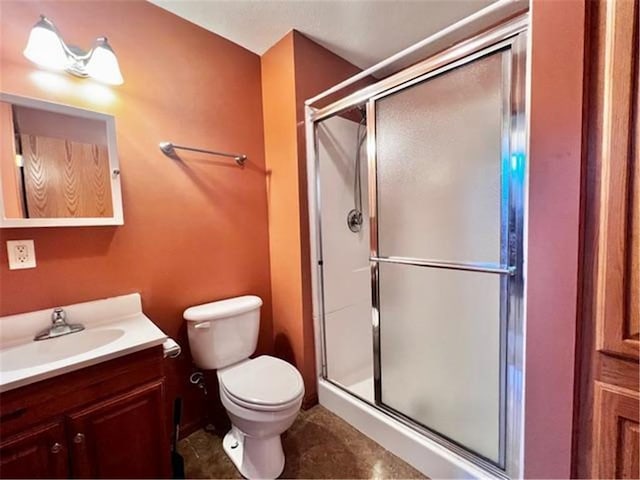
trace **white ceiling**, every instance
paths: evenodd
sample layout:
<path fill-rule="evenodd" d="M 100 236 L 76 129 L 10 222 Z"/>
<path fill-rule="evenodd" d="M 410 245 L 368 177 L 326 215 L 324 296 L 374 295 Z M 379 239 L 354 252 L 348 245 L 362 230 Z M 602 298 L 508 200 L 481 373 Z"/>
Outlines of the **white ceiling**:
<path fill-rule="evenodd" d="M 228 39 L 257 54 L 261 55 L 292 29 L 296 29 L 308 37 L 359 67 L 364 69 L 409 46 L 447 26 L 490 4 L 492 0 L 263 0 L 149 0 L 154 4 Z"/>

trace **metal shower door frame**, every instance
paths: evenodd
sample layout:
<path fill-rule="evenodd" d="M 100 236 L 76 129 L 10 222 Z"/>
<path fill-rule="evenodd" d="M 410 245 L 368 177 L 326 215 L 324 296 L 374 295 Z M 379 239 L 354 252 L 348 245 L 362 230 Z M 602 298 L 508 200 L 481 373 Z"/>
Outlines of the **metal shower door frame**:
<path fill-rule="evenodd" d="M 367 102 L 367 153 L 369 168 L 370 253 L 375 403 L 377 407 L 398 418 L 427 430 L 437 441 L 444 439 L 442 435 L 384 403 L 382 397 L 381 345 L 380 326 L 380 263 L 496 274 L 501 276 L 500 287 L 500 396 L 499 459 L 495 467 L 492 461 L 471 452 L 447 437 L 448 447 L 466 457 L 470 454 L 479 458 L 472 459 L 490 470 L 497 468 L 515 476 L 519 470 L 520 442 L 519 436 L 522 428 L 522 391 L 521 376 L 516 373 L 522 371 L 522 344 L 517 339 L 522 338 L 523 256 L 523 205 L 526 140 L 526 130 L 524 106 L 524 75 L 526 48 L 526 32 L 521 32 L 513 37 L 421 75 L 370 98 Z M 502 58 L 503 121 L 501 136 L 501 232 L 500 264 L 489 264 L 391 256 L 385 257 L 380 256 L 378 240 L 379 224 L 377 215 L 378 205 L 376 140 L 376 102 L 386 97 L 425 82 L 442 74 L 493 54 L 501 54 Z"/>
<path fill-rule="evenodd" d="M 446 447 L 466 460 L 501 478 L 516 478 L 522 475 L 524 405 L 523 401 L 524 295 L 524 249 L 525 201 L 527 162 L 527 136 L 525 72 L 526 68 L 528 14 L 524 14 L 473 37 L 375 84 L 360 90 L 322 108 L 305 107 L 310 177 L 310 193 L 313 197 L 312 216 L 312 235 L 315 246 L 315 284 L 317 289 L 314 309 L 318 317 L 318 328 L 321 377 L 347 393 L 365 402 L 410 428 Z M 328 377 L 325 323 L 319 148 L 317 129 L 320 122 L 361 104 L 367 106 L 367 157 L 375 172 L 375 100 L 393 92 L 500 50 L 509 51 L 508 60 L 510 68 L 503 68 L 503 86 L 511 93 L 503 108 L 510 115 L 504 115 L 502 171 L 510 174 L 503 177 L 503 188 L 508 190 L 508 199 L 501 207 L 501 244 L 509 246 L 501 251 L 501 265 L 471 264 L 457 264 L 452 262 L 403 258 L 379 258 L 377 248 L 377 206 L 376 185 L 370 182 L 377 177 L 369 172 L 371 254 L 372 316 L 376 404 L 353 393 L 344 385 Z M 502 365 L 501 380 L 505 389 L 501 396 L 501 420 L 500 463 L 496 465 L 396 411 L 380 403 L 379 324 L 378 263 L 391 262 L 406 264 L 427 264 L 431 267 L 493 272 L 502 276 L 501 291 L 507 292 L 502 296 L 501 313 L 503 325 L 501 343 L 505 360 Z"/>

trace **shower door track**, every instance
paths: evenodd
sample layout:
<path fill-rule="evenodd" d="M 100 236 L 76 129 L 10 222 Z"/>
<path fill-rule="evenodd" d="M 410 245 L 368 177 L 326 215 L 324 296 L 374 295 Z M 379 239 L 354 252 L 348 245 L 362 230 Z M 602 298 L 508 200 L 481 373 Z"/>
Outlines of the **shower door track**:
<path fill-rule="evenodd" d="M 345 97 L 321 109 L 306 106 L 306 126 L 309 156 L 312 160 L 314 207 L 314 232 L 316 263 L 317 309 L 320 340 L 321 377 L 344 392 L 362 401 L 422 435 L 444 446 L 464 459 L 499 478 L 518 478 L 522 472 L 523 385 L 522 380 L 523 353 L 522 336 L 523 275 L 524 175 L 526 168 L 526 134 L 524 73 L 526 64 L 527 31 L 529 16 L 525 13 L 471 38 L 379 82 Z M 319 153 L 317 123 L 366 102 L 368 123 L 367 152 L 375 157 L 375 99 L 501 50 L 511 50 L 509 77 L 502 82 L 510 87 L 509 105 L 505 105 L 511 113 L 506 129 L 508 133 L 509 158 L 503 160 L 502 170 L 516 166 L 520 176 L 510 175 L 508 189 L 509 197 L 502 209 L 503 218 L 508 218 L 507 229 L 501 232 L 509 246 L 499 264 L 460 263 L 436 260 L 378 256 L 377 247 L 373 238 L 370 258 L 372 291 L 372 325 L 374 333 L 374 382 L 376 386 L 376 401 L 372 402 L 354 393 L 347 387 L 328 377 L 327 370 L 321 213 Z M 507 387 L 501 398 L 500 411 L 505 413 L 501 423 L 500 460 L 497 464 L 489 460 L 396 410 L 380 402 L 379 304 L 377 292 L 378 278 L 377 263 L 396 263 L 426 267 L 493 273 L 503 277 L 501 290 L 507 291 L 501 311 L 508 329 L 503 329 L 501 344 L 505 350 L 506 363 L 500 375 Z M 372 236 L 377 231 L 376 214 L 370 213 L 370 227 Z M 370 187 L 370 196 L 375 197 L 375 180 Z M 370 202 L 370 211 L 375 213 L 376 201 Z M 507 346 L 507 336 L 513 341 Z"/>
<path fill-rule="evenodd" d="M 515 36 L 527 30 L 529 21 L 529 13 L 524 13 L 492 28 L 480 34 L 463 41 L 423 61 L 402 70 L 369 86 L 365 87 L 334 102 L 321 108 L 306 106 L 306 115 L 309 122 L 315 123 L 366 102 L 370 99 L 382 93 L 395 87 L 407 85 L 426 74 L 434 74 L 441 68 L 449 69 L 469 62 L 478 57 L 480 52 L 484 55 L 489 52 L 511 45 Z"/>

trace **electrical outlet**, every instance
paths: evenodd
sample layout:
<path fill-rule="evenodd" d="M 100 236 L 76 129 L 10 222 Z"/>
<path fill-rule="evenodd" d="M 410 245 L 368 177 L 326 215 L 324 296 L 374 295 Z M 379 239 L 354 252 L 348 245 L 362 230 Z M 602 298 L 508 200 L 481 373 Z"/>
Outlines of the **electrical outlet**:
<path fill-rule="evenodd" d="M 17 269 L 36 268 L 36 262 L 34 244 L 34 240 L 15 240 L 13 241 L 7 241 L 7 247 L 9 262 L 9 269 L 13 270 Z"/>

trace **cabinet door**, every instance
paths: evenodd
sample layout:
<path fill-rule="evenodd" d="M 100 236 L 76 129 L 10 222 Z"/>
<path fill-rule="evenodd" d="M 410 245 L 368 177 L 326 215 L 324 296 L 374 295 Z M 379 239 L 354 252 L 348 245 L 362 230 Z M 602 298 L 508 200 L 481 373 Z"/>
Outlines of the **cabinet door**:
<path fill-rule="evenodd" d="M 71 456 L 72 476 L 76 478 L 161 478 L 169 475 L 169 443 L 164 422 L 163 399 L 163 381 L 158 381 L 135 389 L 115 397 L 89 406 L 68 416 L 68 431 Z"/>
<path fill-rule="evenodd" d="M 0 444 L 0 478 L 68 478 L 68 453 L 65 443 L 64 429 L 62 422 L 56 422 L 36 427 L 4 440 Z"/>
<path fill-rule="evenodd" d="M 587 2 L 589 29 L 588 111 L 585 116 L 587 129 L 587 159 L 585 185 L 584 249 L 582 307 L 580 322 L 580 390 L 574 454 L 574 476 L 582 478 L 640 478 L 640 364 L 640 63 L 637 58 L 640 47 L 640 0 L 599 0 Z"/>
<path fill-rule="evenodd" d="M 640 394 L 635 391 L 607 384 L 596 382 L 595 386 L 594 411 L 595 457 L 598 461 L 594 465 L 594 478 L 637 479 L 640 470 L 638 450 L 640 450 L 640 423 L 638 404 L 640 400 Z"/>

